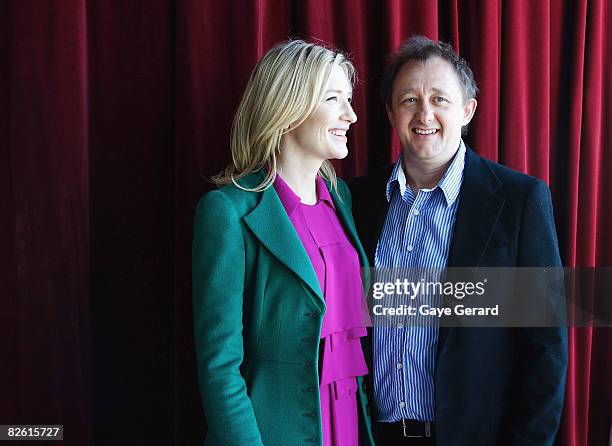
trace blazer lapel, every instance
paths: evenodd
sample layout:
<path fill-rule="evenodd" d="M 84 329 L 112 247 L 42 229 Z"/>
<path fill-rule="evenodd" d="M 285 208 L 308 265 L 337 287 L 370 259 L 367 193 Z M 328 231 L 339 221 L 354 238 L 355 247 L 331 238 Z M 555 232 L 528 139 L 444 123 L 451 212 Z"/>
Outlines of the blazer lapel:
<path fill-rule="evenodd" d="M 325 309 L 324 298 L 314 269 L 298 235 L 291 223 L 274 188 L 270 187 L 261 193 L 262 195 L 259 204 L 248 214 L 243 217 L 244 222 L 267 249 L 309 286 L 316 296 L 315 303 L 322 313 Z"/>
<path fill-rule="evenodd" d="M 447 263 L 448 267 L 478 267 L 503 208 L 505 200 L 495 193 L 503 185 L 480 156 L 468 148 L 466 154 L 463 184 L 460 192 L 455 224 Z M 443 347 L 448 335 L 449 327 L 440 327 L 438 345 L 438 355 Z"/>
<path fill-rule="evenodd" d="M 495 193 L 501 186 L 501 182 L 489 168 L 483 160 L 469 148 L 466 154 L 466 160 L 463 183 L 460 194 L 454 230 L 448 260 L 448 267 L 477 267 L 486 249 L 496 223 L 501 213 L 505 200 Z"/>

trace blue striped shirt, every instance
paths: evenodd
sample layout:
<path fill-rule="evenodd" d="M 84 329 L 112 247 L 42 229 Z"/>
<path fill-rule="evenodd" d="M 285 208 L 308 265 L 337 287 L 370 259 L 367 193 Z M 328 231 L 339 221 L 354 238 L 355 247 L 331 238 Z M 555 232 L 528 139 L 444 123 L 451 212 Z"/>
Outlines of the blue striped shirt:
<path fill-rule="evenodd" d="M 462 183 L 465 157 L 465 146 L 461 140 L 459 149 L 449 167 L 435 188 L 419 190 L 416 198 L 406 182 L 401 155 L 396 163 L 388 182 L 386 191 L 389 208 L 375 254 L 375 268 L 446 268 L 457 208 L 459 191 Z M 434 369 L 439 327 L 435 325 L 425 326 L 413 317 L 408 321 L 409 316 L 392 318 L 392 323 L 379 324 L 373 328 L 374 397 L 379 413 L 378 421 L 395 422 L 403 418 L 434 422 Z M 438 296 L 424 296 L 416 304 L 436 304 Z"/>

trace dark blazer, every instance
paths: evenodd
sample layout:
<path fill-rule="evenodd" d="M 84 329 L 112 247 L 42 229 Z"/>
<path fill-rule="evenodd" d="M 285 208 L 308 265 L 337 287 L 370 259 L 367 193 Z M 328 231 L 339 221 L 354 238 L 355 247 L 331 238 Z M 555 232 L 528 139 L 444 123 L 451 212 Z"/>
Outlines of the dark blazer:
<path fill-rule="evenodd" d="M 562 412 L 567 362 L 567 330 L 563 328 L 441 328 L 438 339 L 435 381 L 436 444 L 446 446 L 459 445 L 482 446 L 503 445 L 550 445 L 554 443 Z M 448 261 L 448 267 L 496 267 L 561 266 L 549 190 L 542 181 L 484 159 L 468 148 L 466 154 L 464 174 Z M 384 192 L 393 166 L 388 166 L 352 181 L 353 211 L 358 233 L 373 266 L 375 250 L 389 206 Z M 372 388 L 370 377 L 368 391 Z"/>
<path fill-rule="evenodd" d="M 196 209 L 193 246 L 193 289 L 194 323 L 199 381 L 203 404 L 208 423 L 205 446 L 261 446 L 314 445 L 322 443 L 318 364 L 320 330 L 325 310 L 325 302 L 312 264 L 274 188 L 270 187 L 262 192 L 247 192 L 231 184 L 204 195 Z M 358 239 L 351 213 L 350 195 L 347 186 L 339 179 L 337 192 L 329 190 L 339 219 L 358 253 L 362 266 L 367 266 L 367 259 Z M 358 377 L 359 393 L 358 398 L 362 444 L 373 446 L 368 404 L 362 385 L 362 377 Z M 259 172 L 239 180 L 242 185 L 252 189 L 264 178 Z"/>

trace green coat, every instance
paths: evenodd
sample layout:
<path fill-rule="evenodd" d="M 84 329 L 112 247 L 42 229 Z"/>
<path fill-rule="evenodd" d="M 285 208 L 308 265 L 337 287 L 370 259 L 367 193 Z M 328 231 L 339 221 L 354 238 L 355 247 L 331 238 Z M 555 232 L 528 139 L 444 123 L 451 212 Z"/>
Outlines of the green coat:
<path fill-rule="evenodd" d="M 319 391 L 318 360 L 318 341 L 325 309 L 325 302 L 314 270 L 307 254 L 273 187 L 259 193 L 243 191 L 232 184 L 204 195 L 196 208 L 193 248 L 193 286 L 194 324 L 200 389 L 208 425 L 205 446 L 227 445 L 244 446 L 248 445 L 285 446 L 321 444 L 322 436 Z M 358 253 L 363 266 L 367 266 L 367 259 L 357 236 L 351 212 L 350 194 L 346 185 L 340 180 L 338 186 L 342 201 L 334 191 L 330 191 L 338 216 Z M 366 396 L 359 376 L 359 411 L 365 444 L 374 445 Z M 242 185 L 252 187 L 259 183 L 263 175 L 255 173 L 239 181 Z"/>

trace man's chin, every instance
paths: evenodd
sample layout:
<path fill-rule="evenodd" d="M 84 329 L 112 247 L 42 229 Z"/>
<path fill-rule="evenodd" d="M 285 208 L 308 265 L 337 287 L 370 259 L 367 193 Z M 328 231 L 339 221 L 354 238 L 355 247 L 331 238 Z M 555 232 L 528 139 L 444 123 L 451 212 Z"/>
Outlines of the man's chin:
<path fill-rule="evenodd" d="M 441 151 L 434 147 L 428 146 L 412 146 L 407 148 L 403 149 L 404 157 L 409 158 L 413 160 L 423 162 L 435 160 L 441 156 Z"/>
<path fill-rule="evenodd" d="M 421 146 L 423 145 L 415 146 L 404 147 L 402 151 L 405 159 L 409 159 L 415 162 L 431 164 L 444 164 L 452 159 L 457 150 L 452 150 L 442 149 L 437 146 Z"/>

